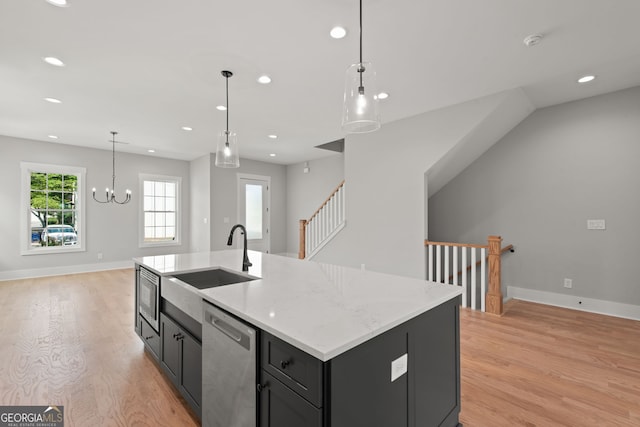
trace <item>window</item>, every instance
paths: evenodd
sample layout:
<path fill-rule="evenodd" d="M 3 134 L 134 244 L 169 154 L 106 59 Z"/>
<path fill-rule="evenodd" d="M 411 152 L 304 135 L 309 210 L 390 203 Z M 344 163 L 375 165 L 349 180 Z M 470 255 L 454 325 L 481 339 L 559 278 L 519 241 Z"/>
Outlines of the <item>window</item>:
<path fill-rule="evenodd" d="M 246 210 L 246 215 L 245 222 L 247 230 L 247 238 L 251 240 L 258 239 L 262 239 L 263 235 L 263 185 L 246 184 L 245 202 Z"/>
<path fill-rule="evenodd" d="M 142 211 L 140 237 L 140 246 L 158 246 L 179 244 L 179 198 L 181 178 L 162 176 L 140 175 L 142 200 Z"/>
<path fill-rule="evenodd" d="M 24 255 L 63 252 L 84 251 L 84 230 L 82 218 L 84 214 L 83 185 L 85 174 L 85 168 L 21 162 L 22 178 L 22 201 L 21 206 L 23 223 L 21 229 L 22 239 L 20 252 Z"/>

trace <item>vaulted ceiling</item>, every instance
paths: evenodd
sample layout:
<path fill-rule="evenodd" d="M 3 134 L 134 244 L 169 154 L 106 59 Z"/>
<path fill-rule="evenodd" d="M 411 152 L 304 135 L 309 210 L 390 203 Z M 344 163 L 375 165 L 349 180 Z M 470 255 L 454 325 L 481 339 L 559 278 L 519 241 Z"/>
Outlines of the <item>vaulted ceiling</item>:
<path fill-rule="evenodd" d="M 189 160 L 214 151 L 218 133 L 225 129 L 225 113 L 215 108 L 225 104 L 225 82 L 220 70 L 229 69 L 235 74 L 229 81 L 230 128 L 238 133 L 242 157 L 288 165 L 329 154 L 313 147 L 345 137 L 340 127 L 345 69 L 358 60 L 358 0 L 303 1 L 299 0 L 248 1 L 68 0 L 68 7 L 57 7 L 44 0 L 1 0 L 0 5 L 0 134 L 37 140 L 108 149 L 111 129 L 119 132 L 118 139 L 129 143 L 118 147 L 122 151 Z M 636 0 L 537 0 L 363 0 L 363 57 L 377 68 L 379 90 L 390 94 L 381 104 L 382 124 L 505 90 L 521 87 L 537 108 L 640 84 L 640 3 Z M 337 24 L 348 29 L 345 39 L 332 39 L 328 31 Z M 536 32 L 544 36 L 538 45 L 526 48 L 523 38 Z M 598 76 L 592 83 L 579 85 L 575 80 L 586 73 Z M 65 67 L 51 66 L 42 59 L 51 56 L 63 60 Z M 269 85 L 259 84 L 256 79 L 264 73 L 273 79 Z M 43 101 L 47 97 L 60 99 L 59 105 Z"/>

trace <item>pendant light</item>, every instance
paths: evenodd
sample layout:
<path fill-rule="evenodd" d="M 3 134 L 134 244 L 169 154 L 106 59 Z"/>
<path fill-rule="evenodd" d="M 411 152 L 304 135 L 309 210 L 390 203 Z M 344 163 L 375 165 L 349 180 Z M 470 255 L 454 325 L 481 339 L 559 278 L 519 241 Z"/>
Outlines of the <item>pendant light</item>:
<path fill-rule="evenodd" d="M 228 79 L 233 76 L 233 72 L 224 70 L 220 73 L 226 78 L 226 128 L 219 136 L 216 151 L 215 166 L 223 168 L 239 168 L 239 156 L 237 140 L 237 134 L 229 130 L 229 100 Z"/>
<path fill-rule="evenodd" d="M 92 190 L 94 200 L 99 203 L 111 203 L 124 204 L 128 203 L 131 199 L 131 191 L 128 189 L 126 189 L 125 198 L 123 201 L 117 201 L 115 194 L 115 181 L 116 177 L 115 172 L 115 136 L 119 133 L 115 131 L 111 131 L 112 137 L 112 186 L 110 190 L 107 186 L 106 190 L 106 200 L 98 200 L 96 197 L 96 190 L 95 186 Z"/>
<path fill-rule="evenodd" d="M 360 53 L 359 62 L 350 66 L 347 70 L 346 74 L 342 124 L 342 129 L 348 133 L 362 133 L 374 131 L 380 128 L 380 121 L 378 105 L 376 81 L 376 73 L 370 62 L 363 62 L 362 55 L 362 0 L 360 0 Z"/>

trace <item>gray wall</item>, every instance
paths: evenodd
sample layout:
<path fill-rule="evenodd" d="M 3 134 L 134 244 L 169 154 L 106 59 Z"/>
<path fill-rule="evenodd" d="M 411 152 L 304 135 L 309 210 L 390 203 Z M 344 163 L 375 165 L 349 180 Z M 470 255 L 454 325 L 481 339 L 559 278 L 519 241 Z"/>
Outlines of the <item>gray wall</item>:
<path fill-rule="evenodd" d="M 181 233 L 181 245 L 169 247 L 171 252 L 183 252 L 188 249 L 190 237 L 189 230 L 190 207 L 189 192 L 189 162 L 122 153 L 117 153 L 116 191 L 124 193 L 126 187 L 133 191 L 133 199 L 128 205 L 99 204 L 93 201 L 91 195 L 91 187 L 103 188 L 111 185 L 112 166 L 111 161 L 111 150 L 99 150 L 66 145 L 0 136 L 0 180 L 4 183 L 0 188 L 0 233 L 5 243 L 0 246 L 0 273 L 19 271 L 21 275 L 39 275 L 38 270 L 43 271 L 47 274 L 55 271 L 66 272 L 65 267 L 84 265 L 87 269 L 97 269 L 115 263 L 130 262 L 133 257 L 166 253 L 168 247 L 148 248 L 138 248 L 138 217 L 140 206 L 139 173 L 177 176 L 182 177 L 182 194 L 181 203 L 183 218 Z M 21 161 L 82 167 L 86 168 L 86 231 L 86 251 L 60 254 L 20 255 L 19 245 L 20 229 L 20 165 Z M 98 260 L 98 252 L 103 254 L 102 260 Z"/>
<path fill-rule="evenodd" d="M 482 243 L 490 233 L 501 235 L 505 244 L 515 244 L 517 253 L 503 257 L 503 284 L 537 290 L 637 305 L 640 304 L 640 265 L 638 261 L 640 230 L 637 222 L 640 215 L 640 86 L 632 89 L 538 110 L 524 121 L 429 200 L 429 236 L 432 240 Z M 606 219 L 605 231 L 586 230 L 587 219 Z M 573 278 L 573 289 L 563 288 L 563 278 Z"/>
<path fill-rule="evenodd" d="M 211 250 L 227 249 L 226 242 L 231 227 L 238 222 L 237 178 L 238 174 L 249 174 L 267 176 L 271 176 L 271 220 L 270 239 L 271 253 L 277 254 L 286 252 L 286 166 L 245 159 L 240 159 L 240 169 L 226 169 L 213 166 L 215 155 L 210 156 L 211 164 Z M 224 223 L 224 217 L 229 218 L 230 223 Z M 235 243 L 241 239 L 234 239 Z"/>
<path fill-rule="evenodd" d="M 310 173 L 304 173 L 304 163 L 289 165 L 286 170 L 287 178 L 287 253 L 297 255 L 299 248 L 299 220 L 309 218 L 339 184 L 344 178 L 344 154 L 333 154 L 324 158 L 308 162 Z"/>
<path fill-rule="evenodd" d="M 206 155 L 190 162 L 190 178 L 191 210 L 190 223 L 191 243 L 190 252 L 210 251 L 210 247 L 211 227 L 210 228 L 211 198 L 211 172 L 213 155 Z"/>

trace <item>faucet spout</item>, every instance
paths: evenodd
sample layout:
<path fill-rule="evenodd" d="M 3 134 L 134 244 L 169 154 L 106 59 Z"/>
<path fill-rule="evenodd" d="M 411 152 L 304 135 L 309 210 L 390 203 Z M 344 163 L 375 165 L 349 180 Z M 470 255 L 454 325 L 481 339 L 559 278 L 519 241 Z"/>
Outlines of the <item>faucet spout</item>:
<path fill-rule="evenodd" d="M 228 246 L 231 246 L 233 242 L 233 236 L 236 229 L 240 228 L 241 232 L 244 236 L 243 262 L 242 271 L 248 271 L 248 268 L 253 265 L 249 260 L 247 252 L 247 232 L 245 227 L 241 224 L 237 224 L 232 227 L 229 235 L 227 243 Z"/>

